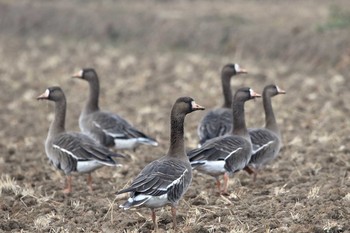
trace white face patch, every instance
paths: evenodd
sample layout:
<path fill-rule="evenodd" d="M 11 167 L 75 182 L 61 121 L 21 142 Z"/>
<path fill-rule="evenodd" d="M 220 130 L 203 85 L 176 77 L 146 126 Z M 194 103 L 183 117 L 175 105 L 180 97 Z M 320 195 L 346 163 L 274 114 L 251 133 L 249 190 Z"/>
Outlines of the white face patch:
<path fill-rule="evenodd" d="M 255 94 L 254 90 L 250 89 L 249 88 L 250 94 L 250 96 L 255 96 Z"/>
<path fill-rule="evenodd" d="M 281 90 L 276 84 L 275 86 L 277 90 L 277 92 L 281 92 Z"/>
<path fill-rule="evenodd" d="M 204 107 L 203 107 L 199 105 L 194 101 L 191 101 L 191 105 L 192 109 L 197 109 L 204 110 Z"/>
<path fill-rule="evenodd" d="M 276 85 L 275 86 L 278 94 L 284 94 L 287 92 L 283 90 Z"/>
<path fill-rule="evenodd" d="M 48 98 L 50 94 L 50 90 L 48 89 L 46 89 L 44 93 L 44 97 Z"/>
<path fill-rule="evenodd" d="M 237 64 L 234 65 L 234 66 L 237 73 L 241 71 L 240 66 Z"/>
<path fill-rule="evenodd" d="M 191 101 L 192 110 L 193 108 L 194 110 L 197 106 L 198 105 L 194 102 L 196 101 Z"/>
<path fill-rule="evenodd" d="M 78 73 L 79 77 L 83 77 L 83 70 L 81 69 Z"/>

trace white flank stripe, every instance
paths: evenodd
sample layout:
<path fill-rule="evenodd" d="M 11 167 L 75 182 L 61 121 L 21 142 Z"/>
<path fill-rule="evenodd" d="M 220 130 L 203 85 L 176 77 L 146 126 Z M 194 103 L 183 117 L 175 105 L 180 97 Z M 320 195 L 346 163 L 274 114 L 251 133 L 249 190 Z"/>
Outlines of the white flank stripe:
<path fill-rule="evenodd" d="M 102 129 L 103 132 L 108 135 L 112 137 L 121 137 L 125 135 L 122 133 L 118 133 L 120 134 L 116 133 L 112 133 L 104 129 L 99 125 L 101 124 L 99 124 L 95 121 L 93 121 L 93 124 L 97 127 L 101 129 Z"/>
<path fill-rule="evenodd" d="M 228 158 L 238 151 L 242 149 L 240 146 L 239 148 L 233 151 L 226 157 L 225 156 L 225 160 L 224 158 L 225 162 Z"/>
<path fill-rule="evenodd" d="M 83 162 L 78 160 L 82 159 L 76 156 L 71 152 L 54 144 L 53 147 L 54 148 L 60 150 L 65 153 L 69 154 L 70 155 L 75 159 L 79 161 L 77 162 Z M 116 166 L 116 165 L 101 161 L 94 159 L 86 159 L 89 160 L 84 162 L 97 163 L 109 166 Z"/>
<path fill-rule="evenodd" d="M 60 147 L 54 144 L 53 147 L 54 148 L 60 150 L 65 153 L 69 154 L 70 155 L 74 158 L 78 160 L 79 158 L 76 156 L 70 151 Z"/>
<path fill-rule="evenodd" d="M 257 150 L 253 151 L 252 155 L 253 154 L 254 154 L 258 152 L 271 144 L 275 142 L 273 141 L 269 141 L 269 142 L 258 148 Z"/>
<path fill-rule="evenodd" d="M 184 175 L 188 172 L 187 168 L 180 177 L 175 180 L 170 184 L 167 186 L 167 189 L 174 185 L 178 184 L 181 180 Z"/>

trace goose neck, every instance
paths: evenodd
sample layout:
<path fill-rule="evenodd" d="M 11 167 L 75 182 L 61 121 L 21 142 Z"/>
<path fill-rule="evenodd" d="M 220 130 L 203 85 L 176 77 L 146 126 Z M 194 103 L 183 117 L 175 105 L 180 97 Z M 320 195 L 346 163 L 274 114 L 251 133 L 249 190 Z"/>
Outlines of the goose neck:
<path fill-rule="evenodd" d="M 54 119 L 51 124 L 49 130 L 49 136 L 58 134 L 65 131 L 65 126 L 66 108 L 66 102 L 65 98 L 56 102 L 55 105 Z"/>
<path fill-rule="evenodd" d="M 233 134 L 245 137 L 249 137 L 248 131 L 246 127 L 245 117 L 244 102 L 239 101 L 235 101 L 232 106 L 233 116 Z"/>
<path fill-rule="evenodd" d="M 184 124 L 185 114 L 180 114 L 176 115 L 172 114 L 171 117 L 170 141 L 170 147 L 168 152 L 168 156 L 177 157 L 187 157 L 185 153 L 184 138 Z"/>
<path fill-rule="evenodd" d="M 89 113 L 94 112 L 99 110 L 98 102 L 99 100 L 99 88 L 100 90 L 98 78 L 95 78 L 89 81 L 89 95 L 88 100 L 85 106 L 84 111 L 85 113 Z"/>
<path fill-rule="evenodd" d="M 232 75 L 227 73 L 228 72 L 222 71 L 222 77 L 221 75 L 222 83 L 222 89 L 224 98 L 224 102 L 223 107 L 226 108 L 230 108 L 232 105 L 232 96 L 233 98 L 231 87 L 231 79 Z"/>
<path fill-rule="evenodd" d="M 271 96 L 267 94 L 269 93 L 264 92 L 263 95 L 263 103 L 265 114 L 265 128 L 266 128 L 278 134 L 279 134 L 279 130 L 277 124 L 274 113 L 271 100 Z"/>

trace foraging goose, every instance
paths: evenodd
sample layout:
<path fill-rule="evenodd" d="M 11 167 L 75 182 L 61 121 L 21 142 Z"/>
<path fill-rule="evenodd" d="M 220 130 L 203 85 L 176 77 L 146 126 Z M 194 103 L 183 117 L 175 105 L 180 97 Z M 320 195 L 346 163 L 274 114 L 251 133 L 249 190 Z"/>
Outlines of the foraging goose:
<path fill-rule="evenodd" d="M 232 104 L 232 93 L 230 84 L 232 76 L 239 74 L 246 73 L 248 72 L 237 64 L 227 64 L 222 68 L 221 77 L 222 87 L 224 99 L 224 103 L 222 107 L 213 109 L 208 112 L 202 119 L 199 124 L 197 129 L 197 133 L 199 137 L 199 145 L 202 145 L 206 141 L 213 138 L 224 135 L 232 131 L 232 112 L 231 108 Z"/>
<path fill-rule="evenodd" d="M 118 149 L 135 149 L 142 144 L 155 146 L 159 145 L 154 139 L 149 137 L 134 127 L 124 119 L 118 115 L 112 113 L 100 111 L 98 104 L 99 94 L 99 80 L 97 74 L 94 69 L 83 69 L 73 76 L 73 77 L 85 80 L 89 83 L 90 89 L 90 93 L 89 98 L 79 118 L 79 125 L 82 132 L 88 134 L 103 145 L 109 147 L 113 146 Z"/>
<path fill-rule="evenodd" d="M 269 85 L 264 88 L 263 93 L 263 103 L 265 114 L 265 128 L 249 129 L 249 134 L 254 148 L 259 147 L 264 147 L 264 149 L 257 152 L 253 154 L 248 165 L 245 169 L 249 174 L 254 174 L 254 180 L 255 182 L 258 170 L 266 164 L 272 161 L 277 155 L 281 147 L 281 136 L 280 131 L 277 124 L 273 110 L 271 101 L 271 97 L 275 96 L 279 94 L 283 94 L 287 93 L 276 85 Z"/>
<path fill-rule="evenodd" d="M 191 97 L 182 97 L 177 99 L 172 108 L 171 115 L 171 123 L 170 146 L 167 154 L 163 157 L 148 164 L 140 173 L 128 188 L 122 190 L 116 193 L 116 195 L 123 193 L 130 192 L 130 198 L 123 204 L 119 207 L 126 209 L 133 207 L 142 207 L 142 206 L 150 208 L 152 212 L 152 219 L 154 224 L 154 228 L 157 229 L 157 224 L 156 220 L 155 209 L 165 205 L 170 204 L 172 208 L 172 213 L 174 228 L 176 228 L 176 208 L 179 201 L 187 190 L 192 180 L 192 172 L 191 165 L 185 152 L 184 139 L 184 121 L 186 114 L 190 113 L 197 110 L 204 110 L 204 107 L 198 105 Z"/>
<path fill-rule="evenodd" d="M 88 173 L 88 184 L 91 191 L 92 189 L 92 181 L 91 172 L 105 165 L 108 166 L 117 166 L 116 162 L 111 157 L 125 157 L 122 155 L 113 153 L 103 146 L 94 141 L 93 139 L 84 134 L 75 132 L 66 132 L 65 129 L 66 101 L 65 95 L 60 87 L 49 87 L 44 93 L 37 97 L 38 100 L 46 99 L 55 102 L 55 115 L 49 129 L 45 144 L 45 149 L 47 156 L 52 164 L 58 169 L 63 171 L 67 176 L 67 185 L 63 192 L 69 194 L 72 190 L 72 180 L 71 173 L 75 172 L 82 173 Z"/>
<path fill-rule="evenodd" d="M 249 100 L 253 99 L 261 96 L 249 88 L 241 88 L 237 90 L 233 99 L 232 110 L 232 114 L 234 127 L 231 133 L 208 140 L 199 148 L 189 151 L 188 156 L 191 162 L 191 165 L 200 172 L 213 176 L 216 180 L 216 184 L 221 194 L 227 194 L 229 174 L 244 169 L 250 160 L 252 152 L 252 146 L 245 121 L 244 108 L 244 103 Z M 221 189 L 221 183 L 218 177 L 224 173 L 224 189 Z"/>

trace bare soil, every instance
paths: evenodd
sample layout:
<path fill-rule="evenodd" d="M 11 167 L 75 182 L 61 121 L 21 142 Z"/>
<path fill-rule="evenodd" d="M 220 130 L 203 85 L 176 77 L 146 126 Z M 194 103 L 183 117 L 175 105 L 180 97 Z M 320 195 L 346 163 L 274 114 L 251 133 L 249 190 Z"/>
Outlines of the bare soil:
<path fill-rule="evenodd" d="M 266 84 L 276 83 L 288 93 L 273 99 L 274 108 L 283 137 L 284 146 L 278 158 L 260 173 L 255 183 L 247 173 L 239 172 L 230 179 L 230 197 L 218 196 L 213 179 L 195 172 L 192 185 L 181 202 L 178 211 L 179 232 L 350 232 L 350 152 L 349 145 L 350 83 L 349 79 L 350 55 L 350 4 L 346 1 L 263 1 L 157 1 L 12 1 L 0 0 L 0 91 L 0 126 L 0 232 L 152 232 L 151 212 L 147 209 L 123 211 L 117 207 L 128 197 L 115 197 L 114 193 L 127 185 L 146 164 L 166 153 L 169 139 L 169 113 L 174 100 L 180 96 L 192 96 L 197 103 L 209 109 L 222 104 L 221 86 L 219 76 L 223 64 L 236 62 L 249 70 L 249 74 L 233 78 L 232 87 L 249 86 L 259 93 Z M 68 100 L 66 130 L 78 131 L 78 118 L 88 93 L 87 83 L 71 79 L 70 75 L 83 67 L 95 67 L 100 77 L 101 87 L 100 108 L 122 115 L 136 126 L 159 141 L 157 148 L 143 147 L 135 151 L 123 151 L 133 159 L 123 162 L 123 168 L 102 168 L 94 173 L 94 191 L 89 193 L 84 175 L 73 177 L 73 194 L 63 195 L 64 176 L 49 165 L 44 150 L 44 143 L 53 114 L 52 103 L 39 102 L 34 99 L 49 86 L 60 85 L 65 92 Z M 249 127 L 263 126 L 264 120 L 261 100 L 246 103 L 246 119 Z M 198 122 L 205 112 L 195 112 L 186 118 L 185 134 L 187 148 L 194 148 L 197 144 L 196 130 Z M 157 212 L 160 232 L 173 232 L 169 208 L 163 208 Z"/>

